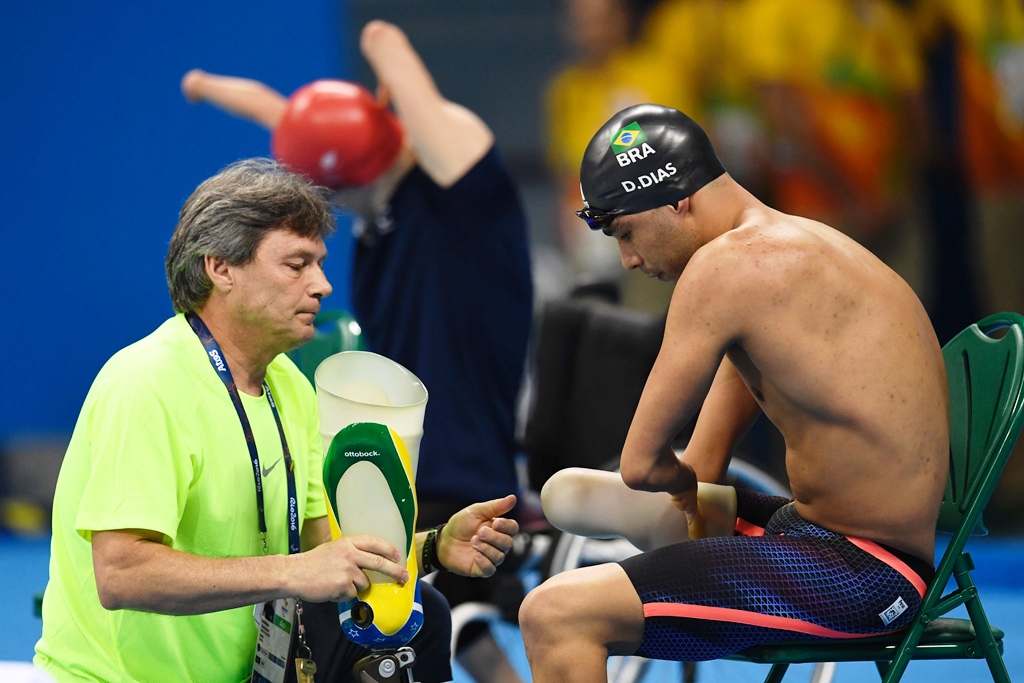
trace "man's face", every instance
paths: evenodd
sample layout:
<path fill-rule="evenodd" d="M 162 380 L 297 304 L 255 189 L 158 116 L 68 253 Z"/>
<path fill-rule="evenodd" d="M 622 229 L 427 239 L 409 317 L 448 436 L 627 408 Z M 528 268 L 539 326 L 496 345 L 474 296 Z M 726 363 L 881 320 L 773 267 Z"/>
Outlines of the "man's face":
<path fill-rule="evenodd" d="M 680 215 L 671 207 L 666 206 L 640 213 L 616 217 L 604 232 L 617 240 L 623 267 L 627 269 L 639 268 L 647 276 L 663 281 L 677 281 L 698 246 L 695 238 L 684 226 Z"/>
<path fill-rule="evenodd" d="M 332 288 L 321 268 L 328 252 L 322 240 L 303 237 L 283 229 L 268 231 L 257 249 L 254 259 L 246 265 L 234 267 L 235 283 L 230 296 L 232 315 L 249 333 L 263 335 L 267 346 L 285 351 L 293 349 L 310 340 L 315 332 L 313 321 L 320 309 L 321 299 L 331 293 Z"/>

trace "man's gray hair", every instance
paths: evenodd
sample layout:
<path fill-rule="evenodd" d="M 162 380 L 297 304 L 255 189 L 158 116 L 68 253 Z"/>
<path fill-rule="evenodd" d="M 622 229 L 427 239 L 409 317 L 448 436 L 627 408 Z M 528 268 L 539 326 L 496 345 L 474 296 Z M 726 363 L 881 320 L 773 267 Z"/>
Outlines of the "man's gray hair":
<path fill-rule="evenodd" d="M 264 236 L 272 230 L 283 229 L 304 237 L 325 239 L 335 232 L 335 220 L 327 199 L 331 191 L 315 185 L 271 159 L 250 159 L 233 163 L 198 186 L 182 207 L 177 225 L 171 239 L 166 261 L 166 273 L 171 300 L 176 312 L 186 312 L 199 309 L 205 304 L 212 290 L 212 283 L 205 271 L 205 256 L 210 255 L 236 266 L 250 264 Z"/>

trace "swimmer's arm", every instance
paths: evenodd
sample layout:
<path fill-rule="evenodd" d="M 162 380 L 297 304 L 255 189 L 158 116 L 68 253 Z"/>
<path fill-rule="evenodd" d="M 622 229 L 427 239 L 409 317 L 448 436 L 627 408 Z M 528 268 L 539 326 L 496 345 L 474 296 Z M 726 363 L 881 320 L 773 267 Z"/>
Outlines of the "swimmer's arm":
<path fill-rule="evenodd" d="M 724 475 L 733 451 L 760 413 L 761 409 L 731 361 L 726 356 L 721 363 L 701 408 L 691 437 L 680 459 L 693 468 L 699 482 L 719 482 Z"/>
<path fill-rule="evenodd" d="M 630 488 L 649 491 L 665 491 L 674 497 L 690 491 L 695 497 L 697 477 L 694 468 L 677 457 L 672 448 L 672 442 L 692 416 L 698 411 L 713 382 L 727 349 L 733 342 L 728 319 L 718 320 L 718 313 L 709 302 L 718 300 L 713 289 L 719 279 L 711 268 L 701 267 L 696 255 L 677 284 L 668 313 L 663 343 L 645 386 L 625 441 L 620 464 L 622 478 Z"/>
<path fill-rule="evenodd" d="M 672 448 L 672 441 L 692 415 L 699 409 L 701 400 L 711 385 L 718 358 L 690 359 L 682 360 L 665 351 L 671 337 L 666 332 L 666 342 L 655 363 L 644 389 L 625 441 L 620 462 L 620 471 L 623 481 L 631 488 L 643 491 L 664 491 L 675 497 L 690 492 L 696 494 L 697 475 L 693 468 L 679 459 Z"/>
<path fill-rule="evenodd" d="M 459 180 L 493 145 L 493 133 L 478 116 L 464 107 L 448 100 L 440 93 L 431 75 L 403 32 L 398 27 L 375 19 L 363 28 L 360 44 L 362 52 L 391 100 L 416 152 L 418 162 L 425 172 L 442 187 L 449 187 Z"/>
<path fill-rule="evenodd" d="M 756 416 L 756 405 L 734 367 L 726 358 L 726 352 L 747 338 L 749 321 L 757 318 L 764 306 L 766 269 L 750 267 L 763 255 L 764 248 L 746 232 L 741 238 L 728 234 L 705 245 L 693 255 L 677 282 L 667 316 L 664 340 L 643 392 L 624 445 L 620 468 L 625 483 L 635 489 L 668 492 L 688 514 L 696 510 L 696 481 L 717 482 L 725 470 L 731 450 Z M 675 438 L 706 400 L 710 400 L 692 446 L 680 460 L 670 446 Z"/>
<path fill-rule="evenodd" d="M 568 533 L 595 538 L 623 537 L 644 552 L 692 538 L 730 535 L 735 527 L 736 515 L 735 491 L 732 487 L 700 482 L 697 492 L 699 514 L 688 520 L 667 494 L 631 490 L 615 472 L 582 468 L 567 468 L 557 472 L 548 479 L 540 493 L 545 517 L 557 528 Z"/>

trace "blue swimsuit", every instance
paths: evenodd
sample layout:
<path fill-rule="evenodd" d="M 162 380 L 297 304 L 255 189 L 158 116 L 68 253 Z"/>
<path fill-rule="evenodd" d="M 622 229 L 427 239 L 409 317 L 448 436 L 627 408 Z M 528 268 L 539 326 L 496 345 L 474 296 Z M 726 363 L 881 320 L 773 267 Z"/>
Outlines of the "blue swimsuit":
<path fill-rule="evenodd" d="M 737 489 L 737 535 L 686 541 L 629 558 L 620 562 L 642 600 L 645 618 L 645 632 L 637 654 L 648 658 L 681 661 L 700 661 L 718 658 L 757 644 L 780 640 L 867 637 L 909 627 L 935 569 L 927 561 L 865 539 L 844 536 L 806 521 L 798 515 L 792 500 Z"/>

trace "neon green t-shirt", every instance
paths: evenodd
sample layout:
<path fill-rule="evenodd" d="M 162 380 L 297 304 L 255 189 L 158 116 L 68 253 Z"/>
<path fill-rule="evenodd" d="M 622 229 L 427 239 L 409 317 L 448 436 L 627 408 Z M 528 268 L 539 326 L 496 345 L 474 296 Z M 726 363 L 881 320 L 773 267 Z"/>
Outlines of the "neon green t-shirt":
<path fill-rule="evenodd" d="M 195 616 L 168 616 L 128 610 L 108 611 L 101 606 L 97 594 L 90 542 L 93 531 L 136 528 L 160 532 L 169 548 L 213 558 L 262 555 L 252 466 L 242 427 L 223 383 L 210 364 L 204 348 L 183 316 L 178 314 L 147 337 L 115 354 L 100 371 L 86 398 L 58 477 L 55 495 L 49 581 L 43 601 L 43 634 L 36 646 L 35 662 L 59 681 L 244 681 L 250 676 L 257 634 L 251 606 Z M 322 452 L 315 395 L 310 383 L 283 354 L 267 369 L 267 380 L 277 404 L 294 464 L 300 521 L 326 515 L 321 480 Z M 287 487 L 281 442 L 267 398 L 242 395 L 243 404 L 254 433 L 262 469 L 269 552 L 287 554 Z"/>

